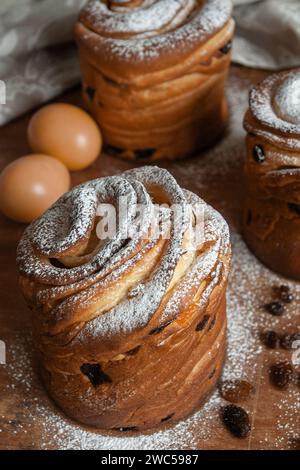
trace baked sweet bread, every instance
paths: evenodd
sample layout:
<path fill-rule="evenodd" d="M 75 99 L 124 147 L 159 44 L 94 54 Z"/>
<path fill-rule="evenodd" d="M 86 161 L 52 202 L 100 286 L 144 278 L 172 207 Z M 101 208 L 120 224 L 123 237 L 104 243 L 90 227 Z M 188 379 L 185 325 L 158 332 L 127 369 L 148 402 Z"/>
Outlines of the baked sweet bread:
<path fill-rule="evenodd" d="M 176 159 L 195 154 L 216 142 L 225 130 L 228 112 L 224 91 L 224 84 L 230 61 L 234 23 L 231 17 L 231 0 L 91 0 L 83 9 L 75 28 L 75 35 L 79 47 L 84 99 L 89 110 L 98 122 L 103 133 L 107 152 L 129 159 L 140 160 Z"/>
<path fill-rule="evenodd" d="M 177 421 L 199 407 L 214 387 L 222 369 L 226 343 L 226 286 L 231 253 L 227 224 L 219 214 L 196 195 L 179 187 L 175 180 L 166 170 L 155 167 L 144 167 L 115 176 L 97 179 L 78 186 L 60 199 L 40 218 L 26 229 L 18 248 L 18 263 L 21 289 L 33 314 L 34 341 L 38 356 L 43 380 L 50 395 L 66 414 L 85 424 L 107 429 L 134 430 L 148 428 L 166 421 Z M 119 221 L 115 236 L 105 242 L 99 235 L 98 204 L 113 204 L 116 208 L 124 196 L 128 201 L 128 212 L 118 210 Z M 157 237 L 150 221 L 155 219 L 161 229 Z M 129 239 L 126 230 L 129 225 L 133 229 Z"/>
<path fill-rule="evenodd" d="M 300 69 L 273 74 L 267 78 L 250 92 L 250 107 L 245 116 L 244 125 L 248 134 L 246 139 L 247 151 L 246 171 L 247 187 L 243 224 L 244 235 L 247 243 L 256 256 L 272 269 L 286 276 L 300 280 Z"/>

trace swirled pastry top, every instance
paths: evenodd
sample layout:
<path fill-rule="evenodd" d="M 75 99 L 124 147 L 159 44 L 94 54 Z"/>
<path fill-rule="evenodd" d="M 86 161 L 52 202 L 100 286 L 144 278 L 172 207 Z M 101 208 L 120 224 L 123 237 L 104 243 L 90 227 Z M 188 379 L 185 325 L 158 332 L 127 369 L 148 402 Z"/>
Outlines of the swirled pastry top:
<path fill-rule="evenodd" d="M 230 256 L 230 244 L 227 224 L 219 214 L 194 194 L 182 189 L 166 170 L 155 167 L 144 167 L 126 172 L 121 175 L 96 179 L 78 186 L 58 200 L 45 214 L 26 229 L 18 247 L 17 260 L 22 281 L 26 283 L 24 290 L 31 293 L 35 303 L 44 307 L 45 328 L 53 334 L 57 334 L 74 325 L 82 325 L 86 323 L 89 331 L 97 331 L 99 337 L 144 326 L 150 321 L 159 307 L 164 309 L 160 321 L 166 321 L 176 314 L 176 308 L 191 291 L 195 297 L 200 285 L 203 291 L 201 301 L 206 301 L 212 288 L 220 281 L 220 276 L 228 270 L 225 258 Z M 116 208 L 117 218 L 116 230 L 113 236 L 104 240 L 97 236 L 97 225 L 101 219 L 98 210 L 101 203 L 111 205 Z M 203 236 L 193 249 L 188 249 L 189 243 L 199 226 L 195 224 L 195 215 L 199 208 L 203 210 Z M 158 236 L 154 236 L 150 229 L 154 213 L 161 228 Z M 123 196 L 127 200 L 126 211 L 118 209 L 118 203 Z M 154 204 L 159 204 L 159 211 L 153 212 Z M 173 205 L 179 209 L 174 216 Z M 128 226 L 132 229 L 128 237 Z"/>
<path fill-rule="evenodd" d="M 271 75 L 251 90 L 249 100 L 249 112 L 245 120 L 245 127 L 247 131 L 256 133 L 267 139 L 268 141 L 286 146 L 293 150 L 300 150 L 300 68 L 292 71 L 287 71 Z"/>
<path fill-rule="evenodd" d="M 197 47 L 223 28 L 230 18 L 232 7 L 230 0 L 114 0 L 110 1 L 100 0 L 90 0 L 81 13 L 75 31 L 81 36 L 81 40 L 97 54 L 108 61 L 111 56 L 125 62 L 131 61 L 154 62 L 157 57 L 166 57 L 171 54 L 180 54 L 193 51 Z"/>

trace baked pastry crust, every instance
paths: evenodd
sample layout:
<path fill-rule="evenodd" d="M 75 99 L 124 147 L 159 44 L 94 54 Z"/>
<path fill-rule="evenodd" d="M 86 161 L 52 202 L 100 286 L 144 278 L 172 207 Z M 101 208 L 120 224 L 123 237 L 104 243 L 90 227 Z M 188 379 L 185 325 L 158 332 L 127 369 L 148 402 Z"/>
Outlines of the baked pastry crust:
<path fill-rule="evenodd" d="M 247 193 L 243 221 L 244 236 L 247 243 L 256 256 L 272 269 L 288 277 L 300 279 L 300 164 L 300 69 L 273 74 L 250 91 L 250 107 L 245 116 L 244 125 L 248 133 L 246 140 L 247 152 L 247 157 L 245 169 L 247 181 Z"/>
<path fill-rule="evenodd" d="M 97 179 L 83 184 L 64 196 L 39 219 L 26 229 L 18 248 L 18 263 L 21 289 L 33 314 L 34 341 L 44 383 L 50 395 L 67 415 L 85 424 L 108 429 L 135 430 L 149 428 L 166 421 L 176 421 L 188 415 L 199 407 L 214 387 L 222 369 L 226 342 L 226 288 L 230 258 L 230 244 L 227 224 L 219 214 L 193 193 L 181 189 L 171 175 L 165 170 L 155 167 L 143 167 L 117 176 Z M 97 204 L 108 202 L 116 204 L 124 194 L 130 199 L 129 210 L 125 218 L 121 218 L 115 238 L 103 244 L 94 234 L 97 221 Z M 162 230 L 159 237 L 151 236 L 149 221 L 153 203 L 165 204 L 158 213 Z M 200 207 L 203 217 L 203 238 L 190 250 L 190 243 L 196 232 L 195 215 Z M 143 231 L 124 241 L 124 229 L 127 223 L 134 227 L 138 222 Z M 137 219 L 137 204 L 144 204 L 146 209 L 142 219 Z M 174 203 L 180 209 L 175 220 L 171 207 Z M 170 238 L 164 237 L 165 230 L 170 234 Z M 173 221 L 170 227 L 166 220 Z"/>
<path fill-rule="evenodd" d="M 75 36 L 79 47 L 84 99 L 89 110 L 101 127 L 108 152 L 128 159 L 141 160 L 175 159 L 192 155 L 210 146 L 218 140 L 224 131 L 227 122 L 228 112 L 224 91 L 224 85 L 230 61 L 230 54 L 234 25 L 231 15 L 231 0 L 143 0 L 123 2 L 107 2 L 99 0 L 91 0 L 82 11 L 75 27 Z"/>

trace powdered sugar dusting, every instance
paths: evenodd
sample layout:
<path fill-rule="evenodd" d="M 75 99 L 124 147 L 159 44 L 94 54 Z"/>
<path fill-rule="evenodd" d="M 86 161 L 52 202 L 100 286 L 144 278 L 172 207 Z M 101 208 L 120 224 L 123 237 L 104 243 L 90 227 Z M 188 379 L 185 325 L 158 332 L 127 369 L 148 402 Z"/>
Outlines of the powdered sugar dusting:
<path fill-rule="evenodd" d="M 236 218 L 240 202 L 236 195 L 236 178 L 240 179 L 240 173 L 245 153 L 244 134 L 242 127 L 242 119 L 247 107 L 248 90 L 250 83 L 246 80 L 238 79 L 232 74 L 228 92 L 231 110 L 231 123 L 229 133 L 219 146 L 208 152 L 208 158 L 200 160 L 196 159 L 172 164 L 171 170 L 182 185 L 201 195 L 206 194 L 209 201 L 225 214 L 230 224 L 232 237 L 233 259 L 228 291 L 228 353 L 223 374 L 225 379 L 242 378 L 254 384 L 258 376 L 263 378 L 258 395 L 258 403 L 248 403 L 244 406 L 254 418 L 251 442 L 230 441 L 230 447 L 241 445 L 245 447 L 287 449 L 294 438 L 299 439 L 299 423 L 300 409 L 298 389 L 293 385 L 288 392 L 277 395 L 272 404 L 278 415 L 273 429 L 265 429 L 258 419 L 264 418 L 264 405 L 269 399 L 264 392 L 268 378 L 266 370 L 262 370 L 262 347 L 258 333 L 263 329 L 272 329 L 286 331 L 292 331 L 299 318 L 300 285 L 295 282 L 288 282 L 265 268 L 248 250 L 240 235 Z M 172 427 L 138 435 L 116 434 L 89 431 L 69 421 L 55 409 L 39 384 L 32 366 L 31 354 L 32 348 L 31 341 L 20 330 L 10 348 L 7 369 L 7 388 L 12 395 L 16 388 L 23 393 L 24 400 L 19 407 L 24 416 L 24 421 L 10 426 L 3 432 L 25 435 L 29 446 L 33 444 L 36 448 L 81 449 L 181 449 L 210 448 L 212 440 L 221 449 L 229 436 L 219 421 L 219 407 L 225 403 L 216 391 L 201 410 L 188 419 Z M 259 307 L 268 300 L 272 284 L 288 284 L 296 298 L 294 303 L 290 304 L 283 318 L 273 317 Z M 233 186 L 232 197 L 222 198 L 222 187 L 225 183 Z M 282 351 L 275 352 L 281 359 Z M 39 429 L 37 435 L 33 437 L 35 429 Z M 269 361 L 269 351 L 264 353 Z M 26 406 L 26 401 L 30 400 L 30 407 Z"/>
<path fill-rule="evenodd" d="M 114 35 L 114 33 L 133 34 L 142 34 L 143 36 L 151 34 L 155 34 L 155 31 L 160 30 L 167 25 L 168 29 L 172 29 L 180 25 L 197 5 L 197 0 L 162 0 L 158 1 L 146 0 L 134 8 L 126 8 L 126 6 L 108 7 L 107 4 L 101 1 L 93 1 L 88 4 L 85 9 L 85 13 L 89 22 L 92 23 L 93 27 L 98 33 Z"/>
<path fill-rule="evenodd" d="M 40 442 L 35 442 L 36 446 L 45 449 L 53 448 L 64 449 L 112 449 L 116 450 L 135 449 L 179 449 L 206 448 L 210 438 L 215 436 L 216 432 L 224 432 L 218 418 L 219 408 L 225 403 L 216 391 L 201 410 L 188 419 L 179 423 L 173 427 L 145 434 L 125 436 L 107 433 L 89 431 L 69 421 L 55 409 L 41 391 L 32 367 L 30 338 L 26 341 L 23 335 L 16 338 L 12 356 L 8 369 L 10 379 L 8 387 L 12 393 L 15 388 L 24 388 L 24 396 L 39 396 L 30 408 L 30 414 L 27 418 L 26 432 L 30 434 L 30 428 L 38 424 L 41 428 Z M 273 283 L 277 283 L 281 280 L 265 268 L 249 253 L 239 235 L 233 234 L 234 259 L 228 294 L 228 354 L 223 375 L 225 379 L 243 378 L 253 383 L 258 372 L 259 358 L 262 347 L 257 335 L 262 328 L 276 327 L 277 320 L 260 311 L 259 307 L 265 298 L 260 289 L 264 291 Z M 266 433 L 270 448 L 286 448 L 292 437 L 297 436 L 295 417 L 299 410 L 299 396 L 295 390 L 291 390 L 290 396 L 284 396 L 277 405 L 280 409 L 278 426 L 284 433 L 275 440 Z M 256 290 L 249 291 L 249 284 L 259 277 L 261 284 Z M 294 283 L 289 283 L 292 290 L 300 300 L 300 287 Z M 293 319 L 294 308 L 286 319 L 287 323 Z M 292 429 L 285 431 L 285 426 L 293 422 Z M 24 432 L 23 428 L 17 428 L 17 432 Z M 290 397 L 295 401 L 292 407 Z"/>
<path fill-rule="evenodd" d="M 279 117 L 283 120 L 297 125 L 300 124 L 300 71 L 293 73 L 286 78 L 279 86 L 273 98 L 274 106 L 275 111 Z"/>
<path fill-rule="evenodd" d="M 191 223 L 192 212 L 188 209 L 202 203 L 205 214 L 204 240 L 213 243 L 206 251 L 212 255 L 205 257 L 199 257 L 198 267 L 194 272 L 194 281 L 200 284 L 214 267 L 229 250 L 229 239 L 227 226 L 223 219 L 197 196 L 183 191 L 167 170 L 150 166 L 127 171 L 123 175 L 97 179 L 83 184 L 73 190 L 58 201 L 39 219 L 27 229 L 18 249 L 18 261 L 21 273 L 42 284 L 42 296 L 35 296 L 43 303 L 54 299 L 62 301 L 51 310 L 51 322 L 57 333 L 69 315 L 71 319 L 69 325 L 78 321 L 76 314 L 79 305 L 82 310 L 96 303 L 104 288 L 122 283 L 122 275 L 139 262 L 151 245 L 144 244 L 146 249 L 135 253 L 135 248 L 142 240 L 139 232 L 133 232 L 133 237 L 129 242 L 122 227 L 136 224 L 137 203 L 140 203 L 138 188 L 143 190 L 142 196 L 154 185 L 158 186 L 168 197 L 169 208 L 165 208 L 158 213 L 160 217 L 166 212 L 172 214 L 172 204 L 181 208 L 176 219 L 176 230 L 173 226 L 166 247 L 153 273 L 144 281 L 144 291 L 134 297 L 126 297 L 115 306 L 111 307 L 107 304 L 105 314 L 97 313 L 84 325 L 76 341 L 85 342 L 86 333 L 90 339 L 91 334 L 98 339 L 118 334 L 127 333 L 147 325 L 158 308 L 170 284 L 182 251 L 183 237 Z M 88 239 L 96 215 L 98 203 L 113 200 L 117 205 L 120 198 L 126 195 L 129 199 L 125 219 L 119 223 L 116 236 L 85 259 L 85 263 L 71 269 L 63 264 L 61 255 L 66 249 L 74 251 L 83 238 Z M 143 235 L 147 238 L 147 231 L 151 220 L 148 216 L 148 210 L 153 204 L 148 196 L 146 209 L 141 225 L 144 229 Z M 60 269 L 53 266 L 49 255 L 62 261 Z M 120 250 L 124 255 L 124 245 L 128 250 L 128 257 L 119 257 Z M 76 291 L 69 287 L 78 281 Z M 161 218 L 159 223 L 164 227 L 167 223 Z M 47 291 L 47 285 L 50 285 L 51 296 Z M 63 223 L 64 217 L 68 223 Z M 189 282 L 190 289 L 193 284 Z"/>
<path fill-rule="evenodd" d="M 199 4 L 196 0 L 162 0 L 158 1 L 146 0 L 135 8 L 109 9 L 104 2 L 97 0 L 91 0 L 83 10 L 80 20 L 85 28 L 84 40 L 93 39 L 95 54 L 99 52 L 99 46 L 95 45 L 98 39 L 100 45 L 105 45 L 108 52 L 126 60 L 144 60 L 157 57 L 164 51 L 178 46 L 187 47 L 195 43 L 200 43 L 223 27 L 230 18 L 232 6 L 230 0 L 205 0 Z"/>
<path fill-rule="evenodd" d="M 250 91 L 250 108 L 253 115 L 266 128 L 261 130 L 255 128 L 255 132 L 263 136 L 268 140 L 278 143 L 282 141 L 293 149 L 300 150 L 300 70 L 277 73 L 268 77 L 261 83 Z M 251 131 L 252 125 L 246 122 L 246 128 Z M 278 135 L 278 131 L 283 133 L 283 136 Z"/>
<path fill-rule="evenodd" d="M 279 418 L 277 421 L 277 425 L 279 430 L 283 431 L 284 435 L 288 438 L 289 443 L 292 449 L 295 441 L 299 439 L 299 427 L 300 401 L 300 397 L 299 388 L 294 387 L 290 387 L 286 396 L 283 397 L 276 405 L 279 410 Z M 280 447 L 282 443 L 282 439 L 278 439 L 276 442 L 276 447 Z M 291 408 L 290 403 L 294 403 Z"/>

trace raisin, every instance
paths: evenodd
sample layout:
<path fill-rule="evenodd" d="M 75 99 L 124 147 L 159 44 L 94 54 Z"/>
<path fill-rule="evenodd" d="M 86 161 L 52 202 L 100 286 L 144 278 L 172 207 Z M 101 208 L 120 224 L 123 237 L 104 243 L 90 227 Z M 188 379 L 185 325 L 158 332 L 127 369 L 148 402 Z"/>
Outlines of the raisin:
<path fill-rule="evenodd" d="M 261 339 L 265 346 L 271 349 L 275 349 L 279 347 L 280 343 L 280 337 L 276 332 L 271 330 L 267 330 L 261 334 Z"/>
<path fill-rule="evenodd" d="M 282 286 L 274 286 L 273 289 L 275 295 L 281 300 L 285 303 L 290 303 L 294 300 L 294 296 L 293 295 L 290 291 L 290 289 L 289 287 L 285 285 L 280 285 Z"/>
<path fill-rule="evenodd" d="M 221 53 L 225 55 L 229 53 L 231 51 L 232 47 L 232 42 L 230 41 L 221 48 L 219 49 Z"/>
<path fill-rule="evenodd" d="M 125 354 L 131 356 L 135 355 L 140 350 L 141 346 L 139 345 L 134 348 L 126 352 Z"/>
<path fill-rule="evenodd" d="M 125 151 L 121 148 L 116 146 L 106 144 L 104 149 L 108 154 L 115 155 L 119 155 L 123 153 Z"/>
<path fill-rule="evenodd" d="M 288 208 L 293 212 L 300 216 L 300 205 L 295 203 L 288 203 Z"/>
<path fill-rule="evenodd" d="M 213 329 L 214 326 L 216 322 L 216 316 L 214 316 L 209 326 L 208 330 L 209 332 L 212 328 Z"/>
<path fill-rule="evenodd" d="M 88 96 L 91 102 L 92 101 L 93 101 L 95 94 L 95 89 L 93 87 L 87 86 L 85 89 L 85 91 Z"/>
<path fill-rule="evenodd" d="M 134 150 L 134 154 L 137 159 L 141 159 L 150 158 L 155 153 L 156 149 L 152 148 L 148 148 L 144 149 L 140 149 Z"/>
<path fill-rule="evenodd" d="M 149 335 L 154 335 L 159 333 L 165 329 L 172 321 L 170 321 L 150 331 Z"/>
<path fill-rule="evenodd" d="M 222 381 L 219 385 L 219 390 L 222 397 L 226 400 L 232 403 L 239 403 L 248 399 L 254 394 L 255 388 L 248 382 L 244 380 L 237 379 L 233 380 L 226 380 Z"/>
<path fill-rule="evenodd" d="M 266 311 L 275 316 L 281 316 L 284 312 L 284 307 L 281 302 L 275 301 L 264 305 L 265 306 L 263 306 Z"/>
<path fill-rule="evenodd" d="M 282 301 L 286 303 L 290 303 L 293 302 L 294 298 L 293 294 L 289 292 L 281 292 L 281 293 L 280 297 Z"/>
<path fill-rule="evenodd" d="M 255 161 L 260 164 L 264 162 L 265 160 L 265 155 L 263 147 L 260 145 L 255 145 L 253 148 L 252 154 Z"/>
<path fill-rule="evenodd" d="M 65 265 L 56 258 L 50 258 L 50 262 L 54 267 L 58 268 L 67 269 Z"/>
<path fill-rule="evenodd" d="M 249 417 L 247 412 L 242 408 L 232 404 L 226 406 L 222 408 L 222 420 L 226 428 L 236 437 L 241 438 L 245 438 L 249 435 L 251 428 Z"/>
<path fill-rule="evenodd" d="M 116 87 L 121 87 L 124 85 L 120 84 L 110 77 L 106 75 L 102 75 L 102 76 L 105 81 L 111 85 L 115 86 Z"/>
<path fill-rule="evenodd" d="M 287 362 L 281 362 L 271 365 L 269 373 L 270 379 L 274 386 L 275 386 L 280 389 L 284 389 L 288 387 L 288 386 L 291 381 L 293 373 L 293 368 L 291 364 Z"/>
<path fill-rule="evenodd" d="M 300 341 L 300 333 L 290 333 L 292 334 L 287 334 L 282 337 L 281 340 L 280 345 L 281 343 L 281 347 L 287 350 L 292 350 L 293 348 L 293 346 L 296 341 Z"/>
<path fill-rule="evenodd" d="M 112 381 L 110 377 L 102 371 L 100 364 L 91 364 L 85 363 L 87 364 L 83 364 L 80 368 L 81 372 L 88 377 L 93 386 L 95 386 L 95 387 L 104 383 L 112 383 Z"/>
<path fill-rule="evenodd" d="M 173 417 L 175 413 L 173 413 L 169 415 L 164 418 L 161 419 L 161 422 L 165 422 L 169 420 Z"/>
<path fill-rule="evenodd" d="M 202 331 L 205 327 L 206 326 L 208 321 L 210 317 L 210 315 L 204 315 L 204 316 L 201 321 L 197 324 L 195 331 Z"/>
<path fill-rule="evenodd" d="M 113 428 L 114 431 L 124 432 L 135 431 L 139 429 L 135 426 L 130 426 L 132 427 L 127 427 Z"/>

